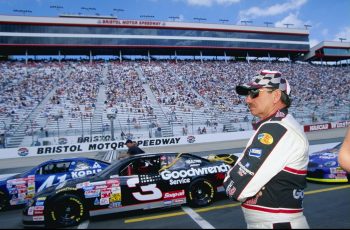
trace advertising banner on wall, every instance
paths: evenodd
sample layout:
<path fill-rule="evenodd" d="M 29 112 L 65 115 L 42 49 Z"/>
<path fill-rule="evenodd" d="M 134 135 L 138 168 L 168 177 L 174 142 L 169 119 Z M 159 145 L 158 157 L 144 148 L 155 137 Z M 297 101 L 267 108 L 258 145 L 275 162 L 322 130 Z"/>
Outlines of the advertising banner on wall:
<path fill-rule="evenodd" d="M 0 159 L 4 159 L 22 157 L 31 157 L 47 155 L 67 154 L 74 153 L 81 153 L 105 151 L 116 150 L 126 150 L 127 148 L 124 141 L 118 140 L 119 141 L 97 142 L 89 142 L 69 144 L 53 145 L 46 146 L 24 147 L 14 148 L 0 149 Z M 167 137 L 144 139 L 138 139 L 134 140 L 140 148 L 148 147 L 167 146 L 186 145 L 200 143 L 204 143 L 225 141 L 245 139 L 249 139 L 253 131 L 243 131 L 245 132 L 233 133 L 235 132 L 229 133 L 212 134 L 202 135 L 195 135 L 171 137 Z"/>

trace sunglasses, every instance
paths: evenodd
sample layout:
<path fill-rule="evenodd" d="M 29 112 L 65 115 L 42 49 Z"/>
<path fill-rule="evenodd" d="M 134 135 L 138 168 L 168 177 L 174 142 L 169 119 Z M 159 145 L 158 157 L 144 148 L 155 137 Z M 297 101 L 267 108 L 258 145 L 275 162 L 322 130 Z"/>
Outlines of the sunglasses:
<path fill-rule="evenodd" d="M 260 92 L 265 92 L 263 91 L 268 92 L 272 92 L 276 90 L 276 89 L 271 90 L 257 89 L 253 89 L 248 91 L 248 96 L 249 96 L 253 99 L 257 97 L 258 97 Z"/>

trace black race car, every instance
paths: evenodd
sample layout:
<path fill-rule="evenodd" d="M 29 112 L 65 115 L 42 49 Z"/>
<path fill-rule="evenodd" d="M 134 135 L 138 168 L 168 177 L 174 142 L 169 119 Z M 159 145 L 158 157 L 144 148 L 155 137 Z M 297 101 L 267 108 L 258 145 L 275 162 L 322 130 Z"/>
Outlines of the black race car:
<path fill-rule="evenodd" d="M 44 225 L 52 227 L 76 225 L 90 216 L 99 215 L 141 209 L 147 209 L 176 206 L 187 203 L 194 206 L 202 206 L 209 205 L 213 201 L 217 191 L 223 191 L 223 180 L 227 171 L 237 158 L 233 155 L 225 158 L 218 158 L 210 160 L 189 154 L 165 153 L 148 154 L 134 156 L 112 164 L 104 170 L 94 175 L 64 182 L 46 189 L 34 196 L 23 211 L 23 225 Z"/>

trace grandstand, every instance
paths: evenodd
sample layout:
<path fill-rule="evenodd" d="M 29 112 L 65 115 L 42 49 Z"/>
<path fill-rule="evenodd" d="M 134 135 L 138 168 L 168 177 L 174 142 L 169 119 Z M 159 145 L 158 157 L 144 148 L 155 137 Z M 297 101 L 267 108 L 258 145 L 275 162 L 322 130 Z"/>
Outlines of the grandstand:
<path fill-rule="evenodd" d="M 80 137 L 103 140 L 133 138 L 144 138 L 164 136 L 174 136 L 236 131 L 250 129 L 251 122 L 257 119 L 252 117 L 244 103 L 244 98 L 238 96 L 234 90 L 236 85 L 247 81 L 261 69 L 269 69 L 281 71 L 289 80 L 293 90 L 291 111 L 302 124 L 346 120 L 350 119 L 350 66 L 315 65 L 310 62 L 297 61 L 306 57 L 313 60 L 309 52 L 308 31 L 302 29 L 274 28 L 194 23 L 166 22 L 107 19 L 100 18 L 0 16 L 0 54 L 6 59 L 1 62 L 0 81 L 0 123 L 2 146 L 13 147 L 64 143 L 63 138 L 76 140 Z M 30 55 L 56 55 L 57 60 L 45 61 L 28 60 Z M 127 61 L 123 59 L 124 55 L 145 55 L 147 60 Z M 173 59 L 166 61 L 151 61 L 151 55 L 172 55 Z M 82 60 L 68 61 L 70 55 L 87 55 L 91 58 L 87 61 Z M 93 60 L 94 55 L 115 55 L 113 60 Z M 205 61 L 201 58 L 206 55 L 225 57 L 220 60 Z M 200 56 L 201 60 L 181 60 L 181 55 Z M 107 113 L 111 108 L 117 111 L 115 120 L 110 120 Z M 25 61 L 13 61 L 11 55 L 26 55 Z M 259 61 L 257 57 L 274 57 L 274 61 Z M 348 57 L 340 54 L 337 60 L 343 60 Z M 283 57 L 288 57 L 288 61 L 278 61 Z M 255 56 L 257 60 L 246 59 Z"/>

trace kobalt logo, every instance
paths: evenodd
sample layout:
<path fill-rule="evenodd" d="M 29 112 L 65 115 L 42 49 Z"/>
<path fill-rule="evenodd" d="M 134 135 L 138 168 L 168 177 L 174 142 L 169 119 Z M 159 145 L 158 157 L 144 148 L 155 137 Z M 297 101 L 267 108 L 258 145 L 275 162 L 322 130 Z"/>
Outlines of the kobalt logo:
<path fill-rule="evenodd" d="M 91 174 L 96 174 L 98 172 L 102 171 L 102 169 L 94 169 L 92 170 L 88 170 L 80 171 L 72 172 L 71 175 L 73 179 L 81 177 L 84 177 Z"/>
<path fill-rule="evenodd" d="M 231 168 L 227 165 L 225 164 L 223 164 L 219 166 L 206 167 L 200 168 L 192 168 L 187 170 L 173 171 L 166 170 L 161 173 L 161 175 L 162 179 L 166 180 L 182 178 L 197 176 L 202 175 L 218 173 L 226 172 Z"/>
<path fill-rule="evenodd" d="M 184 190 L 180 190 L 178 191 L 168 192 L 164 194 L 164 199 L 169 199 L 180 198 L 185 196 L 185 192 Z"/>

